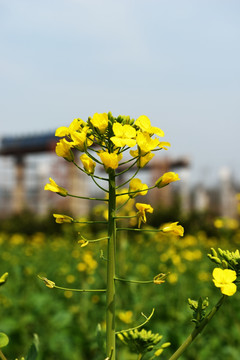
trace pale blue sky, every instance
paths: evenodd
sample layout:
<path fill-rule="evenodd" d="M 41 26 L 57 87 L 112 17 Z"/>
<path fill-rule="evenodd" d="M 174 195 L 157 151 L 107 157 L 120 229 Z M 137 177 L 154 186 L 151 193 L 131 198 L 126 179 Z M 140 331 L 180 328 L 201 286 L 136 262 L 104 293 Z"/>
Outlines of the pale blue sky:
<path fill-rule="evenodd" d="M 96 112 L 111 112 L 115 115 L 122 114 L 136 118 L 142 114 L 148 115 L 153 124 L 163 129 L 166 135 L 165 139 L 172 143 L 172 148 L 168 152 L 169 157 L 190 156 L 196 177 L 203 178 L 206 170 L 209 178 L 216 178 L 221 166 L 227 166 L 233 169 L 236 180 L 240 181 L 240 13 L 240 0 L 234 0 L 48 0 L 0 0 L 0 37 L 1 45 L 0 68 L 0 115 L 1 119 L 0 136 L 36 133 L 51 130 L 63 125 L 68 125 L 76 116 L 85 119 Z"/>

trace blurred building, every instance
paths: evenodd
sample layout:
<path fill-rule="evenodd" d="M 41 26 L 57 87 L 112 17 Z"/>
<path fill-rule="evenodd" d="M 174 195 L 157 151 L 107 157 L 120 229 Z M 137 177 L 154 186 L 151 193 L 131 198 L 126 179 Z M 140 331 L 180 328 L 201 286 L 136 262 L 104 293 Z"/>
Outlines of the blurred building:
<path fill-rule="evenodd" d="M 64 198 L 48 191 L 44 191 L 44 185 L 49 182 L 49 177 L 51 177 L 59 184 L 68 189 L 69 193 L 84 196 L 88 196 L 88 183 L 86 177 L 79 172 L 76 167 L 72 166 L 61 158 L 57 157 L 54 150 L 58 140 L 54 134 L 42 134 L 19 137 L 9 137 L 3 138 L 0 144 L 0 205 L 1 217 L 5 217 L 15 213 L 19 213 L 25 210 L 29 210 L 39 214 L 45 214 L 50 210 L 59 209 L 63 210 L 67 209 L 72 214 L 82 213 L 88 211 L 88 201 L 84 200 L 80 201 L 72 197 Z"/>
<path fill-rule="evenodd" d="M 55 147 L 58 140 L 53 133 L 16 137 L 4 137 L 0 143 L 0 217 L 6 217 L 14 213 L 19 213 L 27 209 L 37 214 L 43 215 L 50 211 L 64 211 L 75 216 L 86 214 L 93 204 L 87 200 L 79 200 L 73 197 L 61 197 L 49 191 L 44 191 L 44 185 L 49 182 L 49 177 L 53 178 L 57 184 L 67 189 L 70 194 L 86 197 L 99 195 L 89 178 L 70 163 L 55 155 Z M 220 216 L 237 217 L 236 193 L 240 191 L 235 184 L 229 170 L 223 168 L 220 174 L 218 185 L 212 189 L 207 189 L 201 184 L 190 186 L 190 164 L 188 159 L 184 157 L 176 159 L 155 156 L 153 160 L 142 169 L 140 177 L 151 187 L 158 178 L 168 171 L 174 171 L 180 174 L 181 181 L 175 183 L 160 189 L 154 189 L 148 192 L 147 201 L 155 207 L 159 206 L 170 207 L 173 203 L 176 195 L 180 200 L 182 212 L 186 214 L 193 210 L 200 212 L 211 211 Z M 119 179 L 119 183 L 124 183 L 127 179 L 124 175 Z M 136 171 L 133 167 L 132 174 Z"/>

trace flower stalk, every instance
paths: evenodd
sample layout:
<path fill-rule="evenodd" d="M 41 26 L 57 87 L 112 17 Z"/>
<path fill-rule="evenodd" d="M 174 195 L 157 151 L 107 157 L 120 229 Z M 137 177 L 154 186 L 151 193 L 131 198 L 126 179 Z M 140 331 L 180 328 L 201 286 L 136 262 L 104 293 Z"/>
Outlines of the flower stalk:
<path fill-rule="evenodd" d="M 109 174 L 109 191 L 108 214 L 108 238 L 107 277 L 106 309 L 106 348 L 108 357 L 111 353 L 111 359 L 115 360 L 116 353 L 115 338 L 115 272 L 116 250 L 116 221 L 115 217 L 116 205 L 116 196 L 115 177 L 115 173 L 113 169 Z"/>
<path fill-rule="evenodd" d="M 226 295 L 222 295 L 222 296 L 218 302 L 209 313 L 202 321 L 198 326 L 196 326 L 189 336 L 186 339 L 183 343 L 177 350 L 169 359 L 170 360 L 177 360 L 186 350 L 191 344 L 194 340 L 203 330 L 222 305 L 226 297 Z"/>

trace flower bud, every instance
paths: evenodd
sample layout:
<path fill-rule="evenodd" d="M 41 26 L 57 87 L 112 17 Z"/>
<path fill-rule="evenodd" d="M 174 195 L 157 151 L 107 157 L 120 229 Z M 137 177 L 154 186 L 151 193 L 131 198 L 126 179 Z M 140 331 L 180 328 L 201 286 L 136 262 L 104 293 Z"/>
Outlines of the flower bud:
<path fill-rule="evenodd" d="M 6 271 L 0 278 L 0 286 L 1 286 L 5 283 L 6 283 L 8 277 L 8 273 Z"/>
<path fill-rule="evenodd" d="M 159 188 L 161 188 L 167 185 L 172 182 L 174 182 L 180 180 L 179 175 L 173 172 L 168 172 L 164 174 L 156 181 L 155 186 Z"/>

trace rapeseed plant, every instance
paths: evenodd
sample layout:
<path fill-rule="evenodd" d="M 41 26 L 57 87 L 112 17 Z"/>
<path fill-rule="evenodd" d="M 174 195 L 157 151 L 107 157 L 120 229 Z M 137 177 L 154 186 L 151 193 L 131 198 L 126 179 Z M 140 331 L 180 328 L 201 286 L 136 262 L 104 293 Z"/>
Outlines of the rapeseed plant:
<path fill-rule="evenodd" d="M 180 179 L 177 173 L 169 172 L 161 175 L 151 188 L 136 177 L 139 171 L 155 156 L 155 152 L 161 150 L 167 150 L 171 143 L 160 141 L 164 133 L 159 127 L 153 127 L 148 117 L 144 115 L 135 120 L 127 116 L 113 117 L 111 113 L 95 114 L 86 121 L 79 119 L 74 119 L 69 127 L 61 127 L 56 130 L 56 136 L 61 137 L 56 146 L 56 154 L 74 165 L 82 172 L 89 176 L 95 184 L 105 195 L 99 198 L 89 197 L 88 199 L 102 202 L 107 205 L 107 214 L 104 212 L 105 220 L 99 222 L 106 225 L 106 235 L 97 239 L 87 239 L 81 232 L 80 236 L 79 245 L 84 248 L 90 243 L 107 241 L 107 256 L 101 255 L 102 259 L 106 260 L 107 269 L 106 288 L 100 289 L 71 289 L 56 285 L 55 282 L 44 277 L 40 277 L 45 283 L 48 288 L 64 290 L 65 294 L 72 294 L 72 292 L 90 292 L 106 294 L 106 347 L 105 360 L 116 360 L 116 334 L 120 340 L 138 353 L 138 359 L 142 359 L 147 352 L 154 350 L 153 359 L 160 356 L 169 343 L 162 344 L 158 349 L 154 348 L 161 341 L 162 336 L 143 329 L 139 331 L 153 316 L 154 308 L 149 317 L 142 314 L 146 320 L 141 324 L 127 330 L 116 331 L 116 299 L 117 295 L 115 286 L 117 281 L 131 283 L 146 284 L 150 283 L 162 285 L 169 273 L 161 273 L 148 280 L 138 280 L 124 279 L 117 276 L 116 271 L 117 255 L 116 250 L 117 234 L 122 230 L 127 231 L 152 232 L 164 234 L 170 234 L 183 237 L 184 228 L 177 222 L 164 224 L 157 229 L 147 228 L 141 225 L 147 223 L 147 215 L 155 210 L 149 203 L 135 203 L 136 212 L 131 205 L 131 214 L 121 215 L 121 210 L 138 196 L 145 196 L 152 188 L 162 188 Z M 196 326 L 191 334 L 175 353 L 171 356 L 170 360 L 178 359 L 195 338 L 204 328 L 222 304 L 226 296 L 231 296 L 235 293 L 237 288 L 235 283 L 239 274 L 235 269 L 229 269 L 225 266 L 224 270 L 217 268 L 213 270 L 213 281 L 215 286 L 221 289 L 222 296 L 216 306 L 206 315 L 208 300 L 189 300 L 190 307 L 194 312 L 193 319 Z M 64 197 L 68 196 L 83 199 L 88 198 L 70 193 L 49 178 L 50 183 L 45 185 L 45 190 L 52 191 Z M 83 262 L 78 263 L 78 271 L 86 271 L 90 274 L 97 267 L 97 263 L 87 251 Z M 78 219 L 62 214 L 54 214 L 57 223 L 68 223 L 91 224 L 91 221 Z M 121 183 L 121 176 L 133 170 L 134 174 L 129 176 L 128 180 Z M 126 314 L 120 313 L 119 317 L 127 322 L 132 313 Z M 106 175 L 102 176 L 96 175 L 96 168 L 104 169 Z M 81 152 L 80 160 L 82 165 L 80 166 L 76 157 L 76 150 Z M 129 221 L 129 227 L 119 225 L 123 221 Z M 133 217 L 139 228 L 131 227 Z M 217 257 L 215 253 L 215 262 L 222 263 Z M 182 262 L 179 257 L 178 263 Z M 128 188 L 124 187 L 128 184 Z"/>

